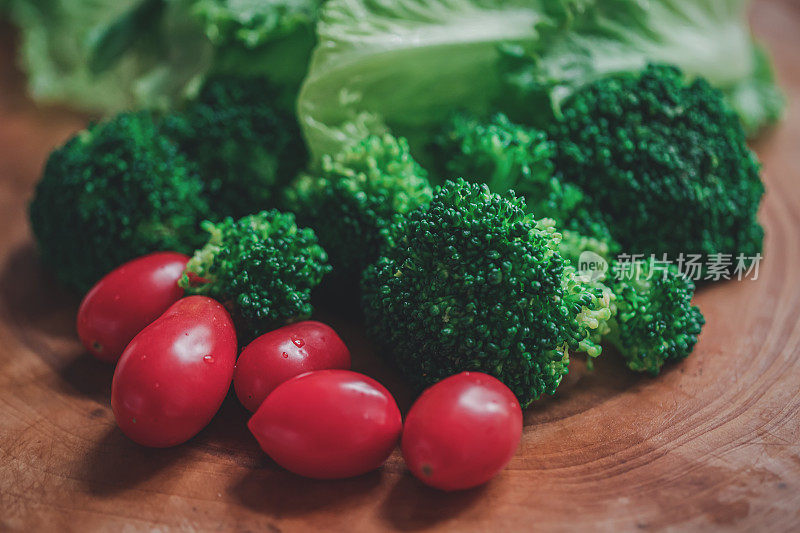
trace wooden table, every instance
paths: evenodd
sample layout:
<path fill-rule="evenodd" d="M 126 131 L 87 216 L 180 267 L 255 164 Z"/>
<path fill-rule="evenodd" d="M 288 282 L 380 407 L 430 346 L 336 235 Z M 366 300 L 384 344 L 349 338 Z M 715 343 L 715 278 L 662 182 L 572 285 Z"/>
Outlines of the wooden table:
<path fill-rule="evenodd" d="M 82 352 L 73 325 L 78 299 L 60 290 L 39 265 L 26 221 L 26 205 L 47 153 L 82 125 L 85 118 L 61 109 L 37 109 L 24 95 L 20 74 L 13 69 L 10 30 L 4 26 L 0 62 L 0 529 L 66 531 L 144 529 L 273 531 L 313 529 L 340 531 L 437 529 L 459 531 L 686 529 L 787 530 L 800 528 L 800 155 L 800 4 L 765 0 L 754 9 L 754 28 L 772 50 L 790 105 L 785 123 L 758 143 L 768 189 L 761 216 L 768 235 L 758 281 L 728 282 L 702 288 L 696 299 L 708 322 L 694 355 L 654 379 L 627 373 L 614 353 L 600 359 L 593 374 L 576 367 L 554 398 L 538 402 L 525 413 L 525 430 L 519 452 L 502 474 L 485 487 L 462 493 L 442 494 L 424 487 L 409 475 L 397 451 L 380 471 L 348 481 L 314 482 L 287 474 L 263 455 L 245 428 L 246 412 L 229 398 L 212 424 L 188 444 L 169 450 L 145 450 L 126 439 L 115 426 L 109 405 L 111 369 Z M 405 410 L 412 399 L 400 380 L 383 364 L 355 322 L 321 314 L 339 329 L 355 353 L 354 368 L 371 374 L 391 388 Z"/>

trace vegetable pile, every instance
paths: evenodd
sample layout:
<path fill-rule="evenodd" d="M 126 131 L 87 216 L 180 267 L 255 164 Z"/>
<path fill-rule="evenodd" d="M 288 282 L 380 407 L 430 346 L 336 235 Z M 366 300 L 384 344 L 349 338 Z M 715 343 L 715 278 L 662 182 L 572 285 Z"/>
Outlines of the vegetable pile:
<path fill-rule="evenodd" d="M 521 438 L 522 411 L 512 391 L 492 376 L 473 372 L 459 373 L 430 388 L 413 407 L 405 430 L 399 409 L 391 393 L 371 377 L 350 371 L 350 350 L 331 327 L 316 321 L 295 322 L 259 336 L 238 353 L 237 327 L 224 306 L 207 296 L 185 296 L 177 281 L 192 267 L 187 256 L 166 252 L 147 255 L 122 265 L 100 280 L 85 297 L 78 312 L 78 334 L 88 351 L 102 361 L 116 363 L 111 390 L 111 404 L 118 427 L 132 440 L 144 446 L 160 448 L 182 444 L 200 432 L 217 413 L 232 384 L 243 407 L 254 413 L 247 425 L 263 450 L 281 466 L 300 475 L 320 479 L 338 479 L 360 475 L 382 466 L 402 437 L 403 451 L 413 472 L 426 484 L 445 490 L 465 489 L 487 482 L 511 460 Z M 479 433 L 464 440 L 456 455 L 451 454 L 451 431 L 463 431 L 468 426 Z"/>
<path fill-rule="evenodd" d="M 322 478 L 352 477 L 381 466 L 399 440 L 410 471 L 430 486 L 452 491 L 485 483 L 511 459 L 521 436 L 521 408 L 557 391 L 573 360 L 620 356 L 631 371 L 656 374 L 692 354 L 705 321 L 693 300 L 696 281 L 728 280 L 746 259 L 760 259 L 764 233 L 756 217 L 765 186 L 747 139 L 779 119 L 783 104 L 766 55 L 748 33 L 743 0 L 558 0 L 550 2 L 479 0 L 316 0 L 260 2 L 221 0 L 98 0 L 87 13 L 79 2 L 10 1 L 10 13 L 21 27 L 23 60 L 34 97 L 106 113 L 51 154 L 30 206 L 30 221 L 45 265 L 69 288 L 86 294 L 78 315 L 78 333 L 90 354 L 117 364 L 111 399 L 120 429 L 147 446 L 172 446 L 190 439 L 214 417 L 232 382 L 240 402 L 254 414 L 248 425 L 264 450 L 281 465 L 301 475 Z M 368 335 L 420 396 L 404 422 L 390 392 L 370 378 L 350 371 L 350 350 L 330 327 L 310 320 L 315 306 L 331 288 L 338 295 L 326 305 L 358 304 Z M 704 260 L 690 273 L 686 257 Z"/>

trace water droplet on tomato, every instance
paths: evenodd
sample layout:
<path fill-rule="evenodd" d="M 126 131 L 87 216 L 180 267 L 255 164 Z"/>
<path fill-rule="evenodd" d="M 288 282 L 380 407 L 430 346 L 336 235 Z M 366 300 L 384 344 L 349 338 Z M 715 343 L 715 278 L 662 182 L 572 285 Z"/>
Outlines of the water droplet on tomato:
<path fill-rule="evenodd" d="M 283 352 L 282 355 L 284 358 L 288 358 L 289 356 L 287 352 Z"/>
<path fill-rule="evenodd" d="M 205 355 L 203 358 L 204 362 L 208 363 L 209 364 L 213 364 L 214 362 L 214 356 L 212 355 Z"/>
<path fill-rule="evenodd" d="M 292 336 L 291 339 L 294 345 L 298 347 L 298 348 L 304 346 L 304 341 L 300 338 L 296 336 Z"/>

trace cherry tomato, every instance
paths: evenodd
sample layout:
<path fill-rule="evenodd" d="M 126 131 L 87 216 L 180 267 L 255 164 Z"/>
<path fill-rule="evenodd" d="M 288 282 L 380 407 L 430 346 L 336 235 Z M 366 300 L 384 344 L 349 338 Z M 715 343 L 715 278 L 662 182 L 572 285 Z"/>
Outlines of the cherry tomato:
<path fill-rule="evenodd" d="M 393 397 L 382 385 L 367 376 L 346 370 L 322 370 L 299 375 L 278 386 L 265 400 L 250 420 L 248 426 L 265 452 L 281 466 L 299 475 L 320 479 L 336 479 L 356 476 L 380 467 L 392 451 L 398 440 L 402 427 L 401 415 Z"/>
<path fill-rule="evenodd" d="M 314 321 L 304 321 L 283 327 L 258 337 L 243 350 L 239 357 L 234 374 L 234 384 L 237 396 L 243 405 L 252 412 L 256 411 L 267 395 L 280 384 L 297 375 L 314 370 L 350 368 L 350 352 L 343 342 L 333 329 L 322 323 Z"/>
<path fill-rule="evenodd" d="M 183 296 L 183 290 L 176 284 L 190 257 L 172 252 L 158 252 L 135 259 L 115 269 L 100 280 L 84 297 L 77 314 L 77 329 L 79 337 L 88 351 L 98 359 L 109 362 L 116 362 L 127 345 L 139 331 L 157 318 L 171 305 Z"/>
<path fill-rule="evenodd" d="M 112 408 L 118 425 L 125 434 L 139 444 L 154 447 L 165 447 L 179 444 L 191 438 L 207 425 L 221 405 L 230 387 L 237 353 L 237 340 L 232 320 L 223 306 L 214 300 L 203 296 L 190 296 L 177 301 L 161 316 L 136 335 L 120 357 L 113 377 L 111 399 Z"/>
<path fill-rule="evenodd" d="M 513 456 L 521 438 L 522 426 L 522 413 L 517 398 L 502 382 L 486 374 L 475 372 L 465 372 L 447 378 L 429 388 L 418 398 L 407 415 L 402 437 L 402 452 L 411 472 L 424 483 L 441 490 L 457 490 L 470 488 L 485 483 L 503 469 Z"/>

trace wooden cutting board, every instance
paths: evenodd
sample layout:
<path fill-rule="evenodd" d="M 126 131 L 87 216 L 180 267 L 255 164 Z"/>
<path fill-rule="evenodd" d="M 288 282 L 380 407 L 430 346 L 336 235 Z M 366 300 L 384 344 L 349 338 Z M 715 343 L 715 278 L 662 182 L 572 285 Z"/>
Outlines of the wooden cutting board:
<path fill-rule="evenodd" d="M 483 488 L 447 495 L 424 487 L 409 475 L 397 451 L 380 471 L 351 480 L 321 483 L 289 475 L 263 455 L 245 428 L 246 412 L 229 398 L 212 424 L 188 444 L 169 450 L 145 450 L 126 439 L 115 426 L 109 403 L 112 370 L 82 352 L 73 325 L 78 299 L 60 290 L 39 265 L 26 221 L 26 205 L 47 153 L 83 125 L 86 118 L 61 109 L 38 109 L 24 96 L 22 76 L 13 68 L 12 31 L 0 26 L 0 518 L 0 530 L 41 531 L 149 529 L 270 531 L 319 530 L 343 531 L 440 529 L 456 531 L 714 529 L 787 531 L 800 528 L 800 55 L 800 4 L 788 1 L 758 1 L 753 13 L 755 29 L 771 49 L 790 104 L 785 123 L 758 143 L 768 189 L 761 216 L 767 232 L 764 260 L 757 281 L 727 282 L 701 288 L 696 299 L 708 322 L 694 355 L 655 378 L 629 374 L 612 351 L 600 359 L 591 374 L 577 364 L 554 398 L 540 401 L 525 413 L 525 430 L 518 453 L 503 473 Z M 358 323 L 331 308 L 320 315 L 340 330 L 354 352 L 354 367 L 385 383 L 406 410 L 413 398 L 364 337 Z"/>

